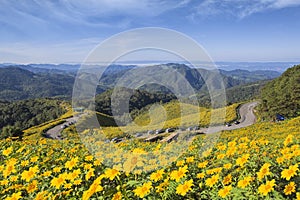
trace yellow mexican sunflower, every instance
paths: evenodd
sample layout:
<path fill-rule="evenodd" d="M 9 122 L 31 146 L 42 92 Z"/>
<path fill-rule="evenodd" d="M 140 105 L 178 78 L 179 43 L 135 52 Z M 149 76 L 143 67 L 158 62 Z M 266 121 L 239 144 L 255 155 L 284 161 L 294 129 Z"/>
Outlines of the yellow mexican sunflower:
<path fill-rule="evenodd" d="M 261 168 L 259 172 L 257 172 L 257 175 L 259 180 L 263 179 L 266 175 L 270 175 L 271 173 L 269 169 L 269 167 L 272 165 L 268 163 L 265 163 Z"/>
<path fill-rule="evenodd" d="M 81 179 L 78 179 L 74 180 L 73 184 L 75 185 L 79 185 L 83 182 L 82 181 Z"/>
<path fill-rule="evenodd" d="M 51 186 L 56 187 L 54 188 L 58 189 L 65 183 L 65 179 L 60 176 L 58 177 L 56 177 L 51 180 Z"/>
<path fill-rule="evenodd" d="M 236 163 L 236 164 L 241 166 L 242 168 L 244 165 L 248 160 L 250 156 L 250 154 L 246 154 L 242 156 L 243 157 L 237 158 Z"/>
<path fill-rule="evenodd" d="M 265 182 L 267 183 L 265 184 L 260 185 L 258 189 L 259 193 L 265 196 L 275 188 L 273 188 L 275 185 L 275 181 L 274 179 L 270 181 Z"/>
<path fill-rule="evenodd" d="M 229 186 L 225 186 L 224 188 L 219 190 L 218 195 L 223 198 L 224 198 L 229 195 L 232 189 L 232 187 L 230 184 Z"/>
<path fill-rule="evenodd" d="M 85 157 L 85 161 L 92 161 L 93 160 L 93 156 L 91 155 L 89 155 Z"/>
<path fill-rule="evenodd" d="M 232 166 L 232 164 L 231 163 L 227 163 L 222 166 L 226 169 L 230 169 Z"/>
<path fill-rule="evenodd" d="M 121 192 L 118 192 L 115 194 L 114 195 L 112 198 L 112 200 L 122 200 L 122 196 Z"/>
<path fill-rule="evenodd" d="M 198 168 L 205 168 L 207 166 L 208 162 L 209 161 L 206 161 L 202 162 L 198 164 Z"/>
<path fill-rule="evenodd" d="M 292 142 L 293 140 L 293 135 L 288 135 L 285 140 L 284 142 L 284 146 L 286 146 Z"/>
<path fill-rule="evenodd" d="M 163 178 L 164 170 L 162 169 L 160 170 L 159 170 L 155 172 L 150 175 L 150 180 L 157 182 L 158 181 L 162 179 Z"/>
<path fill-rule="evenodd" d="M 115 169 L 107 169 L 105 172 L 105 177 L 110 179 L 111 180 L 112 180 L 117 176 L 119 175 L 119 171 Z"/>
<path fill-rule="evenodd" d="M 180 182 L 178 181 L 185 176 L 188 171 L 187 168 L 186 164 L 184 167 L 181 167 L 177 170 L 172 171 L 170 175 L 170 177 L 172 180 L 176 180 L 176 182 Z"/>
<path fill-rule="evenodd" d="M 177 167 L 184 165 L 185 164 L 185 160 L 181 160 L 176 162 L 176 166 L 179 166 Z"/>
<path fill-rule="evenodd" d="M 225 185 L 227 185 L 231 183 L 232 181 L 232 175 L 231 174 L 227 175 L 223 180 L 222 183 Z"/>
<path fill-rule="evenodd" d="M 19 193 L 14 193 L 10 196 L 5 199 L 6 200 L 18 200 L 22 198 L 21 193 L 22 192 L 17 192 Z"/>
<path fill-rule="evenodd" d="M 250 183 L 252 181 L 252 177 L 250 176 L 246 176 L 248 177 L 244 177 L 244 179 L 239 181 L 238 183 L 238 187 L 243 188 L 247 187 Z"/>
<path fill-rule="evenodd" d="M 277 159 L 276 157 L 276 161 L 278 164 L 282 164 L 284 162 L 284 158 L 282 157 L 278 157 Z"/>
<path fill-rule="evenodd" d="M 192 156 L 186 158 L 186 163 L 190 163 L 194 162 L 194 157 Z"/>
<path fill-rule="evenodd" d="M 10 147 L 2 151 L 2 153 L 5 157 L 6 156 L 10 155 L 13 150 L 13 147 Z"/>
<path fill-rule="evenodd" d="M 94 171 L 96 170 L 92 168 L 92 169 L 89 170 L 85 175 L 85 180 L 89 180 L 91 177 L 95 176 Z"/>
<path fill-rule="evenodd" d="M 286 184 L 284 191 L 285 195 L 289 195 L 296 192 L 296 186 L 295 182 L 290 182 L 287 186 Z"/>
<path fill-rule="evenodd" d="M 298 170 L 298 164 L 296 164 L 291 166 L 287 169 L 284 169 L 281 173 L 281 177 L 287 179 L 285 180 L 290 180 L 290 178 L 296 175 Z"/>
<path fill-rule="evenodd" d="M 48 191 L 41 191 L 43 192 L 39 192 L 36 196 L 34 200 L 44 200 L 48 198 L 46 196 L 47 192 Z"/>
<path fill-rule="evenodd" d="M 213 185 L 217 183 L 219 179 L 219 174 L 218 174 L 216 175 L 215 175 L 210 178 L 206 179 L 205 183 L 206 183 L 207 186 L 212 187 L 213 187 Z"/>
<path fill-rule="evenodd" d="M 152 182 L 147 182 L 145 183 L 141 186 L 137 187 L 134 191 L 135 195 L 141 198 L 143 198 L 148 194 L 149 194 L 152 187 Z"/>
<path fill-rule="evenodd" d="M 39 170 L 38 171 L 38 166 L 33 166 L 35 167 L 30 167 L 28 171 L 25 170 L 21 175 L 21 179 L 27 181 L 25 182 L 29 182 L 32 178 L 34 178 L 36 174 Z"/>
<path fill-rule="evenodd" d="M 191 190 L 193 185 L 193 181 L 192 179 L 188 181 L 186 181 L 182 184 L 178 185 L 176 189 L 176 193 L 182 196 L 185 196 L 187 192 Z"/>
<path fill-rule="evenodd" d="M 205 173 L 202 172 L 197 174 L 197 178 L 201 179 L 205 177 Z"/>
<path fill-rule="evenodd" d="M 78 161 L 78 160 L 77 156 L 76 158 L 72 158 L 69 162 L 68 160 L 65 164 L 66 165 L 64 166 L 70 170 L 76 166 Z"/>
<path fill-rule="evenodd" d="M 26 189 L 29 194 L 34 192 L 34 191 L 38 189 L 37 184 L 38 183 L 37 180 L 33 180 L 26 188 Z"/>

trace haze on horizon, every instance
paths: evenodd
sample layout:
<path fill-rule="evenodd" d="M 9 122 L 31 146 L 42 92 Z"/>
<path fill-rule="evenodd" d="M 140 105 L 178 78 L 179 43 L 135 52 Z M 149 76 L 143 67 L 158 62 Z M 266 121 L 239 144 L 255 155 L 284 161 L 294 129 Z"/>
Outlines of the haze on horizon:
<path fill-rule="evenodd" d="M 96 1 L 90 0 L 84 1 L 30 1 L 2 0 L 0 4 L 1 18 L 0 43 L 1 63 L 81 63 L 88 54 L 92 50 L 101 42 L 113 35 L 133 28 L 156 27 L 169 28 L 183 33 L 194 39 L 203 46 L 214 61 L 243 61 L 260 62 L 275 61 L 296 62 L 300 60 L 300 24 L 298 20 L 300 16 L 300 0 L 229 0 L 225 1 L 211 0 L 194 1 L 192 0 L 176 1 L 167 0 L 163 1 L 153 0 L 104 0 Z M 128 61 L 142 57 L 146 61 L 155 60 L 155 54 L 143 56 L 131 57 Z M 166 56 L 166 61 L 171 59 Z"/>

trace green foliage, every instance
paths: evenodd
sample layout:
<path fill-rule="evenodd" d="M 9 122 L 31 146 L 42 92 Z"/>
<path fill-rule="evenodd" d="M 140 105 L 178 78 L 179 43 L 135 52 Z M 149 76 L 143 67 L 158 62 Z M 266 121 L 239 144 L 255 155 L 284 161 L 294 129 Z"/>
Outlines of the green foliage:
<path fill-rule="evenodd" d="M 66 74 L 44 73 L 45 74 L 40 73 L 36 74 L 27 70 L 15 67 L 10 67 L 6 68 L 0 68 L 0 99 L 7 100 L 19 100 L 32 98 L 51 97 L 70 97 L 71 95 L 74 81 L 74 77 Z"/>
<path fill-rule="evenodd" d="M 0 134 L 0 139 L 4 139 L 10 137 L 22 137 L 23 133 L 23 132 L 20 128 L 13 126 L 8 125 L 8 126 L 3 127 L 2 132 Z"/>
<path fill-rule="evenodd" d="M 129 112 L 133 112 L 132 111 L 136 112 L 146 106 L 154 103 L 161 102 L 163 103 L 171 101 L 171 100 L 176 98 L 174 95 L 161 93 L 160 92 L 152 93 L 146 91 L 140 90 L 134 90 L 123 88 L 115 88 L 115 89 L 120 91 L 121 92 L 116 92 L 117 96 L 114 98 L 118 100 L 114 102 L 114 106 L 119 109 L 115 111 L 120 116 L 127 112 L 125 111 L 127 110 L 122 110 L 124 106 L 123 107 L 123 102 L 125 101 L 129 101 Z M 95 107 L 96 111 L 109 115 L 113 115 L 111 105 L 113 90 L 109 90 L 105 92 L 96 96 L 95 103 L 96 103 Z"/>
<path fill-rule="evenodd" d="M 58 118 L 55 119 L 38 125 L 37 126 L 33 126 L 23 131 L 25 136 L 29 136 L 32 140 L 33 138 L 35 139 L 39 138 L 41 136 L 45 136 L 46 131 L 56 126 L 65 122 L 66 121 L 65 119 L 69 118 L 75 115 L 77 113 L 73 113 L 73 112 L 67 104 L 62 104 L 69 110 Z"/>
<path fill-rule="evenodd" d="M 18 128 L 22 130 L 42 123 L 57 118 L 61 115 L 66 111 L 61 104 L 62 102 L 57 100 L 43 99 L 36 99 L 34 100 L 25 100 L 13 102 L 0 102 L 0 129 L 6 126 L 13 126 Z"/>
<path fill-rule="evenodd" d="M 261 94 L 261 98 L 262 102 L 260 108 L 262 117 L 266 119 L 273 119 L 277 113 L 282 115 L 288 118 L 295 117 L 300 115 L 300 64 L 289 69 L 285 72 L 278 78 L 270 82 L 262 89 Z"/>
<path fill-rule="evenodd" d="M 269 81 L 260 81 L 258 82 L 240 85 L 225 89 L 226 97 L 226 104 L 229 105 L 236 103 L 244 102 L 252 100 L 257 99 L 260 97 L 260 92 L 261 88 Z M 206 107 L 211 107 L 211 98 L 209 93 L 207 92 L 201 92 L 196 95 L 199 103 L 199 105 Z M 218 99 L 220 95 L 221 91 L 219 93 L 217 90 L 216 95 L 210 94 L 212 95 L 214 99 Z"/>

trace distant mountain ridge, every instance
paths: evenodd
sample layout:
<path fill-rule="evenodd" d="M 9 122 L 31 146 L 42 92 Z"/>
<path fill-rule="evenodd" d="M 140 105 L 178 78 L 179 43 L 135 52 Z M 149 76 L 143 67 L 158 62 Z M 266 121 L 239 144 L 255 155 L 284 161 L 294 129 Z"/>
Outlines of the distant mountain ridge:
<path fill-rule="evenodd" d="M 282 74 L 278 72 L 271 70 L 258 70 L 250 71 L 241 69 L 237 69 L 235 70 L 228 71 L 224 70 L 220 70 L 220 73 L 238 80 L 243 80 L 249 83 L 252 82 L 264 80 L 268 80 L 276 78 L 280 76 Z"/>
<path fill-rule="evenodd" d="M 211 81 L 218 76 L 218 72 L 223 79 L 225 88 L 228 88 L 236 86 L 255 82 L 264 80 L 268 80 L 273 79 L 278 77 L 282 74 L 276 71 L 262 70 L 251 71 L 245 70 L 233 70 L 229 71 L 221 70 L 217 71 L 197 68 L 191 68 L 184 64 L 172 63 L 166 63 L 168 64 L 155 65 L 157 72 L 164 71 L 156 67 L 168 67 L 174 69 L 178 72 L 183 75 L 186 80 L 188 80 L 191 86 L 198 91 L 208 90 L 205 85 L 205 80 Z M 132 69 L 137 66 L 129 66 L 126 70 L 114 71 L 113 73 L 107 74 L 104 78 L 99 81 L 105 85 L 113 85 L 119 77 L 123 76 L 125 72 Z M 162 74 L 162 78 L 166 78 L 164 74 Z M 151 70 L 151 68 L 148 69 Z"/>
<path fill-rule="evenodd" d="M 0 99 L 7 100 L 20 100 L 25 99 L 45 97 L 66 96 L 70 97 L 74 81 L 74 77 L 67 75 L 56 74 L 56 73 L 39 74 L 17 67 L 9 67 L 5 68 L 0 68 Z"/>
<path fill-rule="evenodd" d="M 80 65 L 54 65 L 57 67 L 51 68 L 53 64 L 44 65 L 36 64 L 32 64 L 30 65 L 20 65 L 5 67 L 0 67 L 0 76 L 3 77 L 0 81 L 0 99 L 7 100 L 18 100 L 31 98 L 48 97 L 55 97 L 62 96 L 66 98 L 71 98 L 73 86 L 76 74 L 76 69 L 78 69 Z M 251 72 L 246 70 L 234 70 L 230 71 L 220 70 L 221 76 L 225 84 L 225 88 L 229 88 L 262 80 L 268 80 L 278 77 L 280 73 L 272 71 L 255 71 Z M 183 64 L 173 63 L 169 63 L 155 66 L 159 68 L 168 68 L 177 70 L 190 84 L 196 91 L 201 92 L 208 91 L 203 77 L 208 77 L 212 84 L 216 76 L 216 71 L 191 68 Z M 101 93 L 108 89 L 113 88 L 118 80 L 120 78 L 127 72 L 139 66 L 129 65 L 125 66 L 121 65 L 110 65 L 103 73 L 97 89 L 97 93 Z M 170 92 L 161 86 L 153 85 L 145 85 L 141 89 L 153 92 L 159 91 Z M 77 78 L 89 79 L 94 81 L 97 80 L 96 74 L 87 70 L 87 72 L 81 75 L 85 77 L 79 77 Z M 163 73 L 161 78 L 166 78 Z M 69 67 L 71 67 L 69 71 L 65 71 Z M 174 85 L 180 84 L 175 82 Z M 147 69 L 151 71 L 151 67 Z M 62 69 L 56 69 L 60 67 Z"/>

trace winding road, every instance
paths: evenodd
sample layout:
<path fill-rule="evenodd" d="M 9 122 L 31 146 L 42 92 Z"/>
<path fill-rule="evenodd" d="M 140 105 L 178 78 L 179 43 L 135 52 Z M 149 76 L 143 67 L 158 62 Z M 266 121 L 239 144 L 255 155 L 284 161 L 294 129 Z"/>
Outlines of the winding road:
<path fill-rule="evenodd" d="M 208 128 L 201 128 L 201 132 L 206 133 L 204 134 L 215 133 L 224 130 L 232 130 L 241 128 L 249 126 L 255 123 L 256 121 L 256 117 L 253 112 L 254 108 L 258 103 L 259 102 L 252 102 L 241 105 L 239 109 L 240 120 L 239 121 L 240 123 L 236 125 L 234 124 L 228 127 L 224 125 L 216 126 L 212 126 Z M 82 115 L 80 115 L 69 118 L 67 118 L 65 122 L 54 127 L 48 130 L 45 134 L 47 138 L 50 138 L 59 140 L 63 139 L 60 133 L 64 129 L 64 125 L 69 125 L 71 121 L 72 123 L 76 123 L 81 116 Z"/>
<path fill-rule="evenodd" d="M 240 117 L 239 124 L 232 124 L 232 125 L 228 127 L 224 125 L 217 126 L 213 126 L 208 128 L 201 129 L 202 132 L 207 133 L 215 133 L 224 130 L 232 130 L 241 128 L 249 126 L 255 123 L 256 121 L 256 117 L 254 113 L 254 109 L 256 105 L 257 107 L 258 102 L 254 101 L 256 102 L 251 102 L 241 105 L 239 109 L 239 113 Z"/>
<path fill-rule="evenodd" d="M 65 128 L 71 124 L 69 123 L 76 123 L 80 117 L 81 116 L 75 116 L 65 119 L 66 121 L 63 123 L 53 127 L 54 128 L 49 129 L 45 134 L 45 137 L 53 139 L 61 140 L 63 139 L 60 133 L 61 133 L 61 131 Z"/>

